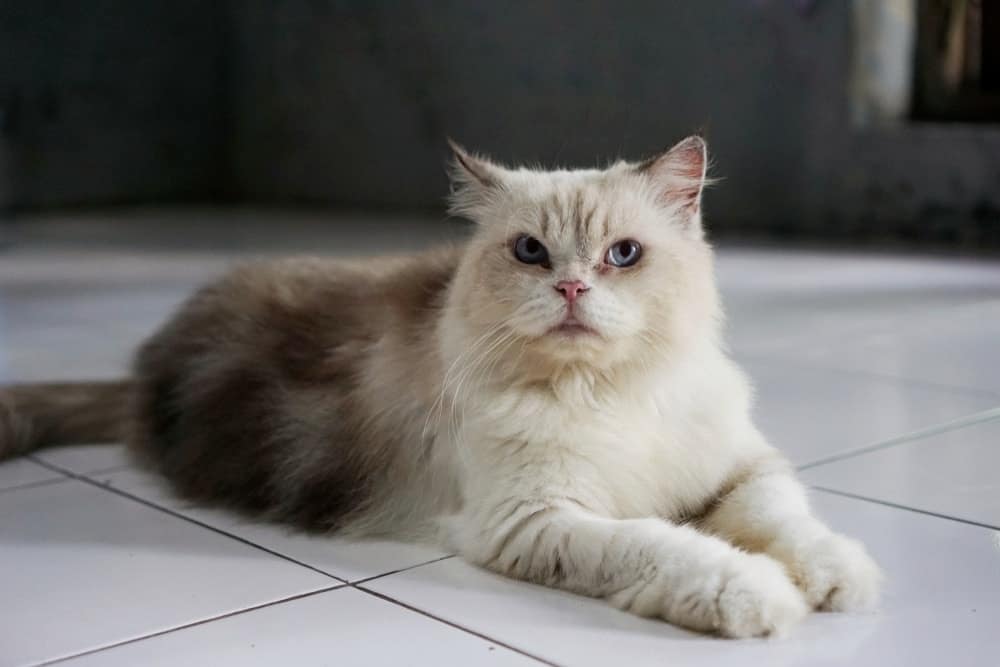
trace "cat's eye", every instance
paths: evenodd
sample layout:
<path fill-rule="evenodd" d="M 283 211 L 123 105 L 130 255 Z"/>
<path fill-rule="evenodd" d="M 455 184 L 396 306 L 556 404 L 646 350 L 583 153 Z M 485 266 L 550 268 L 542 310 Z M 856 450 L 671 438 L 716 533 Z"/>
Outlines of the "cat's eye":
<path fill-rule="evenodd" d="M 522 235 L 516 239 L 513 249 L 515 257 L 520 261 L 526 264 L 539 264 L 544 265 L 548 263 L 549 259 L 548 251 L 542 243 L 532 236 L 526 235 Z"/>
<path fill-rule="evenodd" d="M 641 255 L 641 247 L 639 243 L 630 239 L 615 242 L 608 250 L 605 259 L 606 263 L 616 267 L 622 268 L 634 265 L 639 259 Z"/>

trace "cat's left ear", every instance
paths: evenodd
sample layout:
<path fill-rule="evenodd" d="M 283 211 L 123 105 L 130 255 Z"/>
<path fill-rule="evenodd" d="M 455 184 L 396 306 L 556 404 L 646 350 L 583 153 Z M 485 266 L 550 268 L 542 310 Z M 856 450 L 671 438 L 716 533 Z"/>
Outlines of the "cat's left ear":
<path fill-rule="evenodd" d="M 450 138 L 448 142 L 453 154 L 453 160 L 450 166 L 449 175 L 452 185 L 449 212 L 479 222 L 485 209 L 503 189 L 506 170 L 502 167 L 485 158 L 470 153 Z"/>
<path fill-rule="evenodd" d="M 652 181 L 659 203 L 694 218 L 700 214 L 701 198 L 706 182 L 708 160 L 706 143 L 702 137 L 694 135 L 684 139 L 665 152 L 638 165 L 636 170 Z"/>

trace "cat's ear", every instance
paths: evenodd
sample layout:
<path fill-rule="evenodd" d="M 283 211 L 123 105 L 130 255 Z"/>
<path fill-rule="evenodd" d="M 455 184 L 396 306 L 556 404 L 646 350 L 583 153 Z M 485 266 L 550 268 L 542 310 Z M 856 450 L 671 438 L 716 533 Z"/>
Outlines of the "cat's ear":
<path fill-rule="evenodd" d="M 493 187 L 499 185 L 502 178 L 502 168 L 485 158 L 472 154 L 452 139 L 448 137 L 447 141 L 453 155 L 453 161 L 450 173 L 453 183 L 458 186 L 474 183 L 482 187 Z"/>
<path fill-rule="evenodd" d="M 453 155 L 449 171 L 452 187 L 449 210 L 451 214 L 470 218 L 475 221 L 479 222 L 479 215 L 484 209 L 503 189 L 506 170 L 502 167 L 481 156 L 473 155 L 449 137 L 448 142 Z"/>
<path fill-rule="evenodd" d="M 700 213 L 701 196 L 706 183 L 708 160 L 706 143 L 702 137 L 694 135 L 684 139 L 668 150 L 638 165 L 635 169 L 651 181 L 659 202 L 665 206 L 694 218 Z"/>

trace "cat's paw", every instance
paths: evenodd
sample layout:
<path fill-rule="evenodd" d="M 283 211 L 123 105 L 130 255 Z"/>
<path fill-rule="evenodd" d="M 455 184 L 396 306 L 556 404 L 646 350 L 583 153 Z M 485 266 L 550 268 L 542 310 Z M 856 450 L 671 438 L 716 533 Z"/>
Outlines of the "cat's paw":
<path fill-rule="evenodd" d="M 673 590 L 664 616 L 670 621 L 697 630 L 717 633 L 725 637 L 738 638 L 784 635 L 808 613 L 809 609 L 800 592 L 789 579 L 780 564 L 767 556 L 738 553 L 722 566 L 705 573 L 704 578 L 694 577 L 685 582 L 682 588 Z"/>
<path fill-rule="evenodd" d="M 832 533 L 804 544 L 787 543 L 777 545 L 768 551 L 786 565 L 789 575 L 802 591 L 806 600 L 813 608 L 829 611 L 870 611 L 877 605 L 881 587 L 882 575 L 879 568 L 859 542 L 843 536 Z"/>
<path fill-rule="evenodd" d="M 780 564 L 765 555 L 741 555 L 738 565 L 730 571 L 719 592 L 716 602 L 720 621 L 717 631 L 724 636 L 738 638 L 758 636 L 783 636 L 809 612 L 800 592 L 788 578 Z"/>

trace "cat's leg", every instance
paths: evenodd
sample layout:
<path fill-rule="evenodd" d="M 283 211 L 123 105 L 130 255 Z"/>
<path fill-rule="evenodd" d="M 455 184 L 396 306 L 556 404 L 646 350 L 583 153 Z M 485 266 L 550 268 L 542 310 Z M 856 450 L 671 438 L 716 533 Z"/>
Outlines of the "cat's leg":
<path fill-rule="evenodd" d="M 458 521 L 456 542 L 465 559 L 508 576 L 607 600 L 617 607 L 645 617 L 658 617 L 685 627 L 732 637 L 749 637 L 784 633 L 808 612 L 807 605 L 778 562 L 766 556 L 744 552 L 720 539 L 657 519 L 614 520 L 600 517 L 568 501 L 547 502 L 510 500 L 497 507 L 463 515 Z"/>
<path fill-rule="evenodd" d="M 870 610 L 877 602 L 881 579 L 880 570 L 859 542 L 836 533 L 811 514 L 805 488 L 795 477 L 791 466 L 777 453 L 765 455 L 741 471 L 731 488 L 699 523 L 702 528 L 749 550 L 767 554 L 784 564 L 793 581 L 802 589 L 809 604 L 816 608 L 838 611 Z"/>

